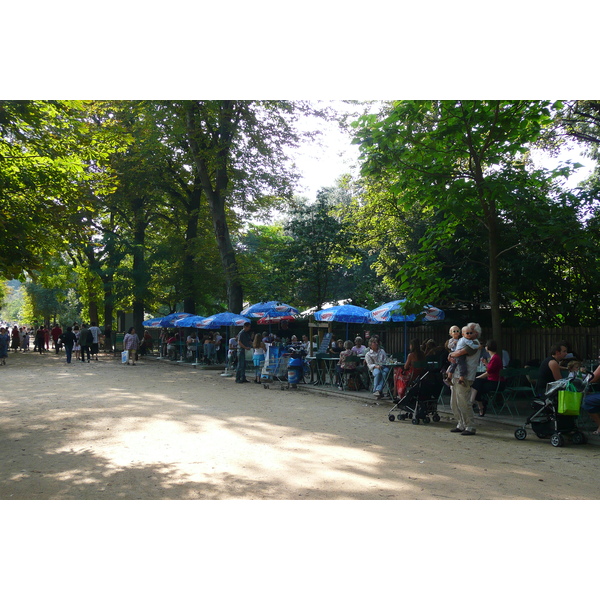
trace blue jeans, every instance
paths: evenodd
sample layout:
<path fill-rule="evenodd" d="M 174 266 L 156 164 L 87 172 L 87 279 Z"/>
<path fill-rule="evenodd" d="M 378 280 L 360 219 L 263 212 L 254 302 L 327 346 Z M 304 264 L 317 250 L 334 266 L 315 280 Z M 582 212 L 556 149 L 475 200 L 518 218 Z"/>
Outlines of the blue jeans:
<path fill-rule="evenodd" d="M 246 379 L 246 366 L 245 349 L 238 349 L 238 362 L 236 374 L 236 381 L 242 381 Z"/>
<path fill-rule="evenodd" d="M 66 356 L 66 361 L 67 363 L 71 363 L 72 354 L 73 346 L 71 345 L 64 345 Z"/>
<path fill-rule="evenodd" d="M 390 368 L 385 366 L 382 369 L 375 367 L 372 371 L 374 379 L 373 386 L 373 393 L 378 392 L 382 392 L 384 383 L 386 381 Z"/>

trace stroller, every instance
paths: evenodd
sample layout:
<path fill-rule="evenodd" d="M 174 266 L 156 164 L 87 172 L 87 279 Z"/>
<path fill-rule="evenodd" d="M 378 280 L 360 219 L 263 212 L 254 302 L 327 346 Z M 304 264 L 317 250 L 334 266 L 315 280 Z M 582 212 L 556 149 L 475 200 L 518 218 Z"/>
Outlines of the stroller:
<path fill-rule="evenodd" d="M 396 421 L 396 416 L 393 411 L 400 411 L 397 418 L 401 421 L 411 417 L 413 424 L 418 425 L 422 419 L 423 423 L 437 422 L 441 419 L 437 411 L 437 399 L 443 383 L 441 375 L 436 367 L 432 365 L 428 368 L 419 376 L 409 383 L 403 394 L 389 412 L 387 417 L 391 421 Z M 429 415 L 432 415 L 431 420 Z"/>
<path fill-rule="evenodd" d="M 532 402 L 532 407 L 536 410 L 527 419 L 524 426 L 516 429 L 514 435 L 517 440 L 524 440 L 527 435 L 526 428 L 529 424 L 539 439 L 550 439 L 551 446 L 558 447 L 564 446 L 565 440 L 565 434 L 569 436 L 573 444 L 585 444 L 587 440 L 583 432 L 578 429 L 576 423 L 579 414 L 560 414 L 558 404 L 559 392 L 571 386 L 583 396 L 587 388 L 591 375 L 589 375 L 583 380 L 578 378 L 568 379 L 561 379 L 547 384 L 545 393 L 543 397 Z"/>

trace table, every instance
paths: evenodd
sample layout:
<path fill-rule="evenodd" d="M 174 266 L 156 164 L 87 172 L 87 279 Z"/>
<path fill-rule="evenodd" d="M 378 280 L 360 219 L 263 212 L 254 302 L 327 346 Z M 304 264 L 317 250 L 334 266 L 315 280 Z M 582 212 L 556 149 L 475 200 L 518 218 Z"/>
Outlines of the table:
<path fill-rule="evenodd" d="M 315 368 L 314 370 L 317 376 L 316 381 L 313 382 L 314 385 L 335 385 L 335 367 L 339 362 L 339 357 L 328 357 L 318 356 L 309 358 L 314 361 Z M 312 368 L 311 370 L 311 382 L 312 380 Z"/>

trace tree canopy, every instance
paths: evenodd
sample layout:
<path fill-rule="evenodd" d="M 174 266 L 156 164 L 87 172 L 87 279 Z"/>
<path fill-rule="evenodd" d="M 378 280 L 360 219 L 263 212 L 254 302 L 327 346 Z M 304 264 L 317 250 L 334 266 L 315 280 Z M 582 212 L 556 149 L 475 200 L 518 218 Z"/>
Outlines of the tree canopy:
<path fill-rule="evenodd" d="M 402 296 L 411 312 L 424 304 L 487 311 L 497 339 L 502 324 L 597 324 L 600 318 L 600 288 L 595 279 L 600 219 L 598 213 L 598 168 L 585 183 L 573 189 L 565 183 L 577 164 L 549 170 L 534 163 L 532 151 L 555 154 L 564 143 L 581 144 L 597 165 L 600 124 L 598 101 L 402 101 L 364 104 L 364 114 L 354 121 L 350 130 L 361 151 L 362 174 L 355 179 L 347 175 L 309 199 L 293 195 L 299 177 L 291 151 L 317 134 L 299 123 L 308 115 L 332 117 L 311 103 L 278 101 L 185 101 L 0 101 L 0 276 L 26 280 L 27 318 L 46 319 L 73 312 L 81 301 L 82 316 L 111 326 L 117 311 L 132 312 L 137 329 L 146 315 L 182 311 L 205 315 L 226 310 L 239 313 L 243 303 L 275 299 L 306 308 L 345 298 L 368 308 Z"/>

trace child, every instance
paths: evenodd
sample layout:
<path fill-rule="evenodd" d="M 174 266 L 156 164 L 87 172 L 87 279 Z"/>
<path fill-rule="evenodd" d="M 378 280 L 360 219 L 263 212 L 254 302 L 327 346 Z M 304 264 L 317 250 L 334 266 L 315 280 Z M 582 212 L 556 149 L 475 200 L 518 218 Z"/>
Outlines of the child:
<path fill-rule="evenodd" d="M 266 351 L 266 346 L 260 334 L 256 333 L 254 337 L 253 344 L 253 361 L 255 369 L 255 383 L 261 383 L 260 379 L 261 375 L 262 367 L 264 363 Z"/>
<path fill-rule="evenodd" d="M 460 351 L 458 350 L 467 349 L 467 354 L 457 358 L 455 363 L 451 363 L 447 371 L 448 375 L 448 379 L 452 379 L 453 374 L 458 366 L 459 371 L 459 384 L 464 385 L 465 377 L 467 374 L 467 366 L 466 361 L 467 355 L 473 355 L 480 347 L 479 340 L 466 338 L 465 333 L 470 329 L 466 326 L 462 328 L 462 337 L 458 338 L 456 331 L 453 332 L 455 326 L 453 326 L 450 331 L 454 339 L 448 341 L 448 347 L 451 343 L 455 344 L 455 348 L 451 352 Z"/>

